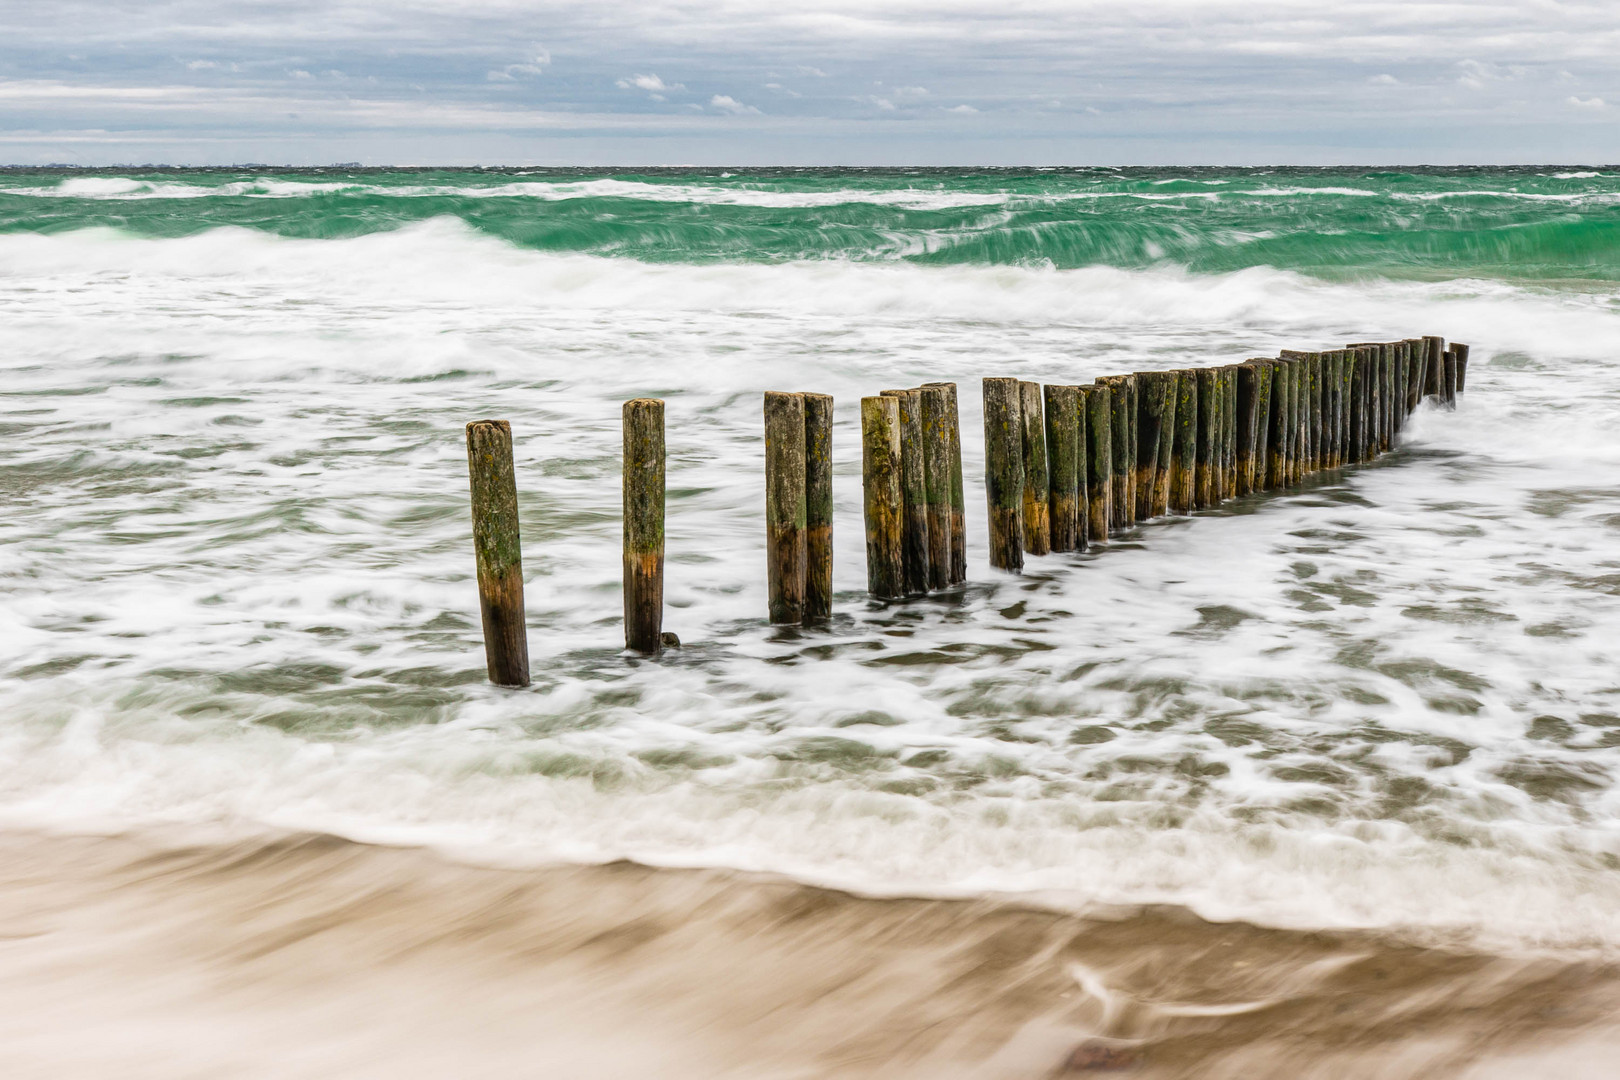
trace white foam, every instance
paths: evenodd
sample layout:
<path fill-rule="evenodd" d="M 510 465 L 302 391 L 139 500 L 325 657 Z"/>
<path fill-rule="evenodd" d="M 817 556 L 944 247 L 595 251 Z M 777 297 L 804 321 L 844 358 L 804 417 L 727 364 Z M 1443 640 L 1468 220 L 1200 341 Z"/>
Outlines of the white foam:
<path fill-rule="evenodd" d="M 1608 293 L 1480 281 L 1331 283 L 1262 268 L 1235 274 L 860 263 L 677 266 L 524 251 L 442 218 L 389 233 L 336 241 L 287 240 L 235 228 L 155 241 L 104 231 L 0 235 L 0 315 L 9 327 L 0 465 L 12 507 L 0 521 L 0 807 L 8 821 L 275 823 L 524 859 L 617 857 L 766 868 L 883 891 L 1058 890 L 1078 902 L 1157 900 L 1291 925 L 1408 925 L 1527 944 L 1620 944 L 1620 789 L 1613 721 L 1613 522 L 1620 521 L 1620 319 Z M 1440 332 L 1475 345 L 1464 409 L 1416 417 L 1405 454 L 1325 489 L 1153 529 L 1098 556 L 1040 559 L 1017 581 L 985 567 L 977 378 L 1005 372 L 1053 383 L 1423 332 Z M 935 378 L 960 382 L 974 588 L 962 597 L 886 613 L 865 608 L 856 408 L 860 395 Z M 838 624 L 806 638 L 765 628 L 758 392 L 801 387 L 835 394 Z M 463 421 L 505 415 L 516 431 L 536 690 L 516 695 L 484 687 L 466 522 Z M 660 666 L 619 658 L 618 404 L 643 393 L 670 402 L 669 626 L 689 644 Z"/>

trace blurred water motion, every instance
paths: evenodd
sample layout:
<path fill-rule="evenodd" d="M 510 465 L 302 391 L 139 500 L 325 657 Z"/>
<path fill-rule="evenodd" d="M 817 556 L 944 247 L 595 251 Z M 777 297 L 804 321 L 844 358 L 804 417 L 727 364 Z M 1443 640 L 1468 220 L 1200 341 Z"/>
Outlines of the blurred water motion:
<path fill-rule="evenodd" d="M 0 1056 L 8 1077 L 504 1077 L 1045 1077 L 1116 1072 L 1143 1078 L 1445 1077 L 1608 1076 L 1620 1036 L 1607 1029 L 1620 1005 L 1620 969 L 1595 962 L 1552 957 L 1512 959 L 1392 943 L 1369 933 L 1292 932 L 1207 922 L 1176 908 L 1115 909 L 1080 917 L 1026 901 L 875 899 L 737 872 L 653 869 L 626 863 L 514 871 L 465 867 L 424 852 L 365 847 L 322 835 L 235 842 L 24 836 L 0 835 Z"/>
<path fill-rule="evenodd" d="M 1620 630 L 1620 333 L 1611 174 L 1504 169 L 1385 173 L 1270 170 L 667 174 L 631 177 L 372 172 L 350 176 L 0 174 L 0 844 L 0 1075 L 107 1076 L 561 1075 L 1030 1077 L 1114 1070 L 1140 1076 L 1577 1076 L 1604 1037 L 1620 930 L 1620 727 L 1612 644 Z M 1291 492 L 1130 531 L 1091 554 L 1035 559 L 1020 579 L 985 566 L 978 378 L 1002 374 L 1064 382 L 1433 332 L 1474 346 L 1462 409 L 1418 412 L 1395 454 Z M 860 395 L 940 378 L 961 384 L 971 584 L 928 602 L 883 606 L 865 601 L 856 409 Z M 802 388 L 835 395 L 836 618 L 814 633 L 765 626 L 759 393 Z M 462 423 L 506 416 L 516 437 L 535 687 L 517 695 L 486 686 L 472 573 Z M 618 407 L 649 393 L 669 400 L 668 627 L 686 644 L 655 664 L 620 655 Z"/>

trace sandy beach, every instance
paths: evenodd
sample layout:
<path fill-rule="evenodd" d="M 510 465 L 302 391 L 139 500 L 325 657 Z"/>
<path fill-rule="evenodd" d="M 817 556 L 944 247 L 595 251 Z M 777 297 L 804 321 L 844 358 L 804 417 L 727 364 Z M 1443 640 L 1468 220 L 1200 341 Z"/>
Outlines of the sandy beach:
<path fill-rule="evenodd" d="M 345 1077 L 900 1077 L 1029 1078 L 1114 1073 L 1146 1078 L 1579 1078 L 1612 1075 L 1620 968 L 1587 960 L 1492 956 L 1404 945 L 1370 934 L 1282 931 L 1207 922 L 1175 908 L 1120 910 L 1080 917 L 1025 902 L 873 899 L 757 876 L 616 864 L 512 870 L 461 865 L 426 851 L 379 848 L 311 834 L 228 843 L 158 833 L 111 838 L 7 833 L 0 847 L 0 1071 L 10 1078 Z"/>

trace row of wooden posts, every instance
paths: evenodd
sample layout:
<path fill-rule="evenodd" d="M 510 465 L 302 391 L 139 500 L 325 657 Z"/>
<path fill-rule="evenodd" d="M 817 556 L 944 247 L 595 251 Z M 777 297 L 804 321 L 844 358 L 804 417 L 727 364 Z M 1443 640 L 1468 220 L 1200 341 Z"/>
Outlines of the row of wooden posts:
<path fill-rule="evenodd" d="M 1079 551 L 1147 518 L 1211 508 L 1232 497 L 1292 486 L 1317 473 L 1371 460 L 1394 446 L 1407 418 L 1426 399 L 1451 407 L 1465 387 L 1469 347 L 1433 336 L 1314 352 L 1291 351 L 1234 365 L 1100 377 L 1089 385 L 1045 385 L 1005 377 L 983 379 L 985 475 L 991 566 L 1017 573 L 1026 554 Z M 884 601 L 928 594 L 966 582 L 965 501 L 956 385 L 931 383 L 861 399 L 861 416 L 868 592 Z M 775 624 L 816 623 L 832 613 L 832 397 L 816 393 L 768 393 L 764 399 L 768 615 Z M 467 425 L 475 552 L 489 678 L 498 685 L 527 686 L 529 678 L 511 429 L 505 420 L 481 420 Z M 662 630 L 665 502 L 664 401 L 638 398 L 623 405 L 623 576 L 626 649 L 650 655 L 679 640 Z"/>

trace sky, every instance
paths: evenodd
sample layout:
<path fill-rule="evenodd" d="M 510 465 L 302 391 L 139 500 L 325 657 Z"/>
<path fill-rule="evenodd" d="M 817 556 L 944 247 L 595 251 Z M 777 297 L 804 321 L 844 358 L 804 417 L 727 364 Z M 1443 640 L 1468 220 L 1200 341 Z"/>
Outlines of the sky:
<path fill-rule="evenodd" d="M 1492 0 L 934 0 L 617 0 L 0 0 L 0 162 L 13 164 L 720 165 L 1011 165 L 1615 163 L 1620 160 L 1620 1 Z"/>

